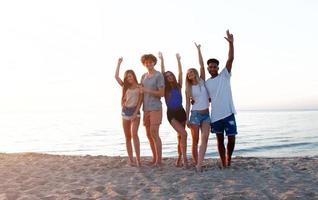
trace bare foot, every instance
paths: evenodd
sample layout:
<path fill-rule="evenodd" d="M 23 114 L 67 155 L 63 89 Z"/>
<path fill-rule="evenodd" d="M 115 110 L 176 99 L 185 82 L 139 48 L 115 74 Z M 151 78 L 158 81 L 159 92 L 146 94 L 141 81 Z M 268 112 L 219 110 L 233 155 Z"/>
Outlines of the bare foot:
<path fill-rule="evenodd" d="M 231 157 L 226 157 L 226 166 L 229 167 L 231 166 Z"/>
<path fill-rule="evenodd" d="M 202 167 L 203 166 L 198 166 L 198 164 L 195 168 L 195 171 L 198 172 L 203 172 Z"/>
<path fill-rule="evenodd" d="M 152 167 L 156 167 L 160 168 L 164 166 L 162 165 L 164 164 L 160 163 L 157 162 L 153 164 Z"/>
<path fill-rule="evenodd" d="M 135 161 L 129 160 L 127 161 L 128 165 L 132 166 L 136 166 L 137 165 L 133 162 Z"/>
<path fill-rule="evenodd" d="M 176 162 L 175 165 L 177 167 L 182 167 L 182 164 L 181 157 L 178 157 Z"/>
<path fill-rule="evenodd" d="M 217 162 L 217 166 L 220 167 L 218 168 L 222 170 L 226 168 L 226 164 L 225 166 L 221 163 L 223 162 Z"/>
<path fill-rule="evenodd" d="M 140 161 L 136 160 L 138 161 L 136 161 L 137 167 L 141 167 L 142 166 Z"/>
<path fill-rule="evenodd" d="M 153 160 L 149 162 L 146 162 L 148 163 L 146 164 L 151 166 L 155 164 L 156 162 L 157 161 Z"/>
<path fill-rule="evenodd" d="M 183 167 L 181 168 L 185 169 L 189 169 L 190 167 L 188 164 L 188 162 L 184 162 L 183 165 Z"/>

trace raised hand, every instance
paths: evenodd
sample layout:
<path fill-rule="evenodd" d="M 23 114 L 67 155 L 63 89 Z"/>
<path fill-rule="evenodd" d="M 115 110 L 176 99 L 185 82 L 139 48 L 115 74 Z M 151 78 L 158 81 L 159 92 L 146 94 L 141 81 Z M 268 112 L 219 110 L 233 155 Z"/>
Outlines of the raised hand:
<path fill-rule="evenodd" d="M 201 44 L 197 44 L 195 41 L 194 43 L 197 48 L 199 61 L 200 67 L 200 78 L 203 80 L 205 80 L 205 73 L 204 64 L 203 57 L 201 51 Z"/>
<path fill-rule="evenodd" d="M 162 52 L 159 51 L 158 54 L 159 59 L 161 59 L 162 61 L 163 57 Z"/>
<path fill-rule="evenodd" d="M 201 48 L 201 44 L 197 44 L 195 41 L 194 43 L 198 50 L 199 49 Z"/>
<path fill-rule="evenodd" d="M 228 59 L 226 65 L 226 67 L 229 73 L 231 73 L 232 65 L 234 58 L 234 43 L 233 45 L 234 39 L 233 34 L 230 33 L 228 29 L 226 32 L 226 35 L 228 36 L 224 37 L 228 42 L 229 46 Z"/>
<path fill-rule="evenodd" d="M 176 56 L 177 60 L 181 60 L 181 57 L 179 53 L 177 53 Z"/>
<path fill-rule="evenodd" d="M 120 57 L 118 60 L 118 64 L 120 65 L 122 63 L 123 59 L 123 57 Z"/>
<path fill-rule="evenodd" d="M 158 54 L 158 56 L 161 62 L 161 73 L 164 74 L 165 73 L 165 69 L 164 60 L 162 52 L 159 51 Z"/>
<path fill-rule="evenodd" d="M 115 73 L 115 78 L 117 82 L 118 82 L 120 86 L 123 86 L 124 83 L 123 82 L 120 78 L 119 75 L 120 67 L 123 60 L 123 57 L 120 57 L 118 60 L 118 61 Z"/>
<path fill-rule="evenodd" d="M 224 37 L 229 43 L 233 43 L 234 41 L 233 33 L 232 35 L 229 31 L 228 29 L 226 32 L 226 35 L 228 36 Z"/>

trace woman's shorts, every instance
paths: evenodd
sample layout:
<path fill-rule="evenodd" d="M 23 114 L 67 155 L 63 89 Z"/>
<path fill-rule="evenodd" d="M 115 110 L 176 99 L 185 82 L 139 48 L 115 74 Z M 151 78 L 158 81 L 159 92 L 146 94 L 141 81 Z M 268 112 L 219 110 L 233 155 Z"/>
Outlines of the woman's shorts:
<path fill-rule="evenodd" d="M 203 112 L 195 111 L 191 111 L 190 122 L 190 124 L 197 125 L 202 125 L 202 123 L 207 122 L 209 124 L 211 123 L 210 116 L 209 117 L 209 112 L 201 113 Z"/>
<path fill-rule="evenodd" d="M 128 120 L 130 120 L 132 117 L 136 109 L 136 107 L 123 107 L 122 110 L 122 115 L 123 119 Z M 140 113 L 138 110 L 137 117 L 140 117 Z"/>
<path fill-rule="evenodd" d="M 171 124 L 172 119 L 174 119 L 179 122 L 181 123 L 185 122 L 187 118 L 186 117 L 186 113 L 183 107 L 182 107 L 178 109 L 168 109 L 167 112 L 167 118 L 170 124 Z"/>

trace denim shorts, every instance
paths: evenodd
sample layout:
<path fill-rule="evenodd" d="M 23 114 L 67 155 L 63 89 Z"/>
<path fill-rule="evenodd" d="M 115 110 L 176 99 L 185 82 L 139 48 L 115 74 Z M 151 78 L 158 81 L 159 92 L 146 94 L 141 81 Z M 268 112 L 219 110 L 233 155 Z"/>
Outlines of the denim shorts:
<path fill-rule="evenodd" d="M 129 119 L 132 117 L 136 109 L 136 107 L 123 107 L 122 110 L 122 116 L 123 118 L 128 120 Z M 137 115 L 137 117 L 140 117 L 140 112 L 138 112 Z"/>
<path fill-rule="evenodd" d="M 209 112 L 203 113 L 196 111 L 191 111 L 190 122 L 190 124 L 197 125 L 202 125 L 202 123 L 206 122 L 210 124 L 211 123 L 210 119 Z"/>
<path fill-rule="evenodd" d="M 226 136 L 233 136 L 237 134 L 237 129 L 236 122 L 234 114 L 231 114 L 231 115 L 227 117 L 212 123 L 211 124 L 211 132 L 213 133 L 220 134 L 224 134 L 224 130 L 226 132 Z"/>

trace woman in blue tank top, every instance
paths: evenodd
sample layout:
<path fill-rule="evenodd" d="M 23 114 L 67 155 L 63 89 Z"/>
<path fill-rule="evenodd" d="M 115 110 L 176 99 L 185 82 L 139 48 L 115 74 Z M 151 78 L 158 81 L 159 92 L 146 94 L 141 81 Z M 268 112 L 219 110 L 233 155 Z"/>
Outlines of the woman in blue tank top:
<path fill-rule="evenodd" d="M 171 125 L 176 131 L 178 135 L 178 158 L 176 162 L 176 167 L 181 167 L 182 163 L 181 161 L 183 156 L 183 164 L 184 168 L 188 168 L 187 151 L 187 133 L 185 129 L 187 117 L 186 119 L 186 113 L 182 105 L 182 96 L 181 92 L 182 84 L 182 71 L 181 58 L 179 54 L 175 54 L 178 62 L 178 69 L 179 73 L 178 78 L 178 83 L 175 76 L 171 71 L 165 71 L 164 60 L 163 56 L 161 52 L 159 52 L 159 57 L 161 61 L 161 71 L 164 76 L 165 84 L 165 100 L 167 107 L 167 116 L 168 120 Z"/>

